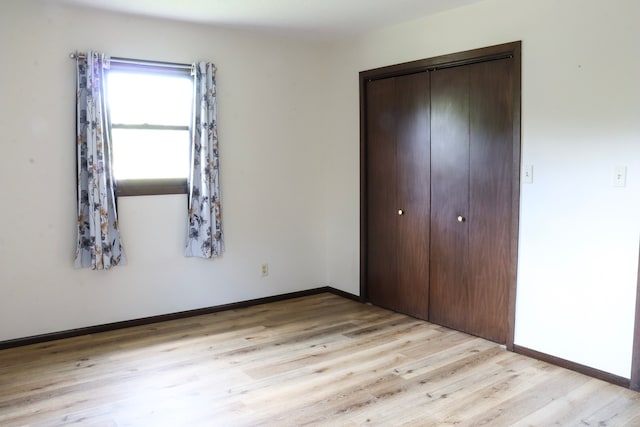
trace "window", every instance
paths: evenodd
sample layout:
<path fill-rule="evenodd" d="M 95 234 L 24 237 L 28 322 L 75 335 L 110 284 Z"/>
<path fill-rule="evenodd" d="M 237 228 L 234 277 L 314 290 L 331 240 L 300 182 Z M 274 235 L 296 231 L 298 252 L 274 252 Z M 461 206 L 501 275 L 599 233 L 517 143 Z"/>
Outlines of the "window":
<path fill-rule="evenodd" d="M 112 59 L 107 84 L 107 95 L 111 118 L 112 162 L 117 194 L 121 196 L 136 195 L 186 193 L 189 168 L 190 142 L 190 129 L 193 101 L 193 81 L 188 67 L 184 66 L 180 68 L 141 63 L 132 64 L 128 61 L 120 62 Z"/>

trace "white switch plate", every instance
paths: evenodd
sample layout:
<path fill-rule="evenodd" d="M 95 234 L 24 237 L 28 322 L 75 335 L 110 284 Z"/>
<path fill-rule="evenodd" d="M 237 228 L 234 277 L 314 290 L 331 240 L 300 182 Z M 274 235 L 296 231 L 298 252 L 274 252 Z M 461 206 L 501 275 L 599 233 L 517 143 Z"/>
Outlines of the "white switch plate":
<path fill-rule="evenodd" d="M 523 172 L 523 182 L 528 184 L 532 184 L 533 182 L 533 165 L 524 165 Z"/>
<path fill-rule="evenodd" d="M 626 166 L 615 166 L 614 168 L 613 185 L 615 187 L 624 187 L 626 186 L 626 182 L 627 168 Z"/>

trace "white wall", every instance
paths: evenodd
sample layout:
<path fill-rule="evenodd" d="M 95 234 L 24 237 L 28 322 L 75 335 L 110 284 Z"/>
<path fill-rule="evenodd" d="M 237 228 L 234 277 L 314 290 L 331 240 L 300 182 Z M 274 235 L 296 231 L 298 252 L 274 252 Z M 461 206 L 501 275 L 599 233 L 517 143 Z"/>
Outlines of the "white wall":
<path fill-rule="evenodd" d="M 42 4 L 32 0 L 0 1 L 0 180 L 2 187 L 0 246 L 0 341 L 4 340 L 287 293 L 326 285 L 324 214 L 321 197 L 324 163 L 317 160 L 321 144 L 316 117 L 321 107 L 312 102 L 318 90 L 314 83 L 321 77 L 319 52 L 309 42 L 153 19 L 146 19 Z M 75 240 L 75 64 L 68 55 L 75 50 L 95 49 L 117 56 L 190 63 L 196 60 L 210 60 L 217 64 L 223 219 L 227 251 L 215 261 L 182 257 L 186 226 L 186 195 L 119 198 L 120 218 L 128 265 L 103 272 L 72 269 Z M 260 278 L 259 263 L 270 264 L 270 276 Z"/>
<path fill-rule="evenodd" d="M 490 0 L 382 30 L 333 46 L 331 93 L 326 93 L 329 151 L 334 153 L 327 196 L 329 283 L 348 292 L 358 293 L 359 231 L 358 137 L 358 72 L 377 67 L 518 40 L 523 41 L 522 98 L 522 162 L 534 165 L 534 183 L 522 185 L 517 295 L 516 344 L 629 378 L 630 370 L 640 225 L 640 58 L 638 53 L 640 2 L 633 0 Z M 611 186 L 614 165 L 628 166 L 627 186 L 619 189 Z"/>

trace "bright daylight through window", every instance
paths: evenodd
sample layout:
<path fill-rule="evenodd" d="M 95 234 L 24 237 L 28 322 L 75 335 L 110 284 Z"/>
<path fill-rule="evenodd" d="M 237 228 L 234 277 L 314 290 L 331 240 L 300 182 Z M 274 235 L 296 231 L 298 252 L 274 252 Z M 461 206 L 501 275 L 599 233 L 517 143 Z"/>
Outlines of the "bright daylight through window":
<path fill-rule="evenodd" d="M 190 130 L 193 95 L 193 79 L 185 72 L 149 71 L 133 71 L 129 68 L 119 69 L 118 65 L 112 63 L 107 85 L 109 106 L 111 117 L 111 126 L 113 161 L 113 171 L 120 195 L 149 194 L 157 194 L 186 191 L 186 181 L 189 169 Z M 182 191 L 160 189 L 168 182 L 178 183 Z"/>

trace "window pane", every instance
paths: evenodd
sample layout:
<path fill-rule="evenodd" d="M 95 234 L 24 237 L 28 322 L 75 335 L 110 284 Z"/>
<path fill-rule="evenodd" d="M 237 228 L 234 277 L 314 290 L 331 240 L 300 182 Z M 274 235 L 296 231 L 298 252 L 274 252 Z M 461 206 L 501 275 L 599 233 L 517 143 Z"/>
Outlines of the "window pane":
<path fill-rule="evenodd" d="M 109 101 L 112 124 L 144 124 L 189 126 L 191 118 L 193 82 L 191 78 L 186 76 L 135 73 L 112 70 L 109 74 L 108 81 Z"/>
<path fill-rule="evenodd" d="M 113 170 L 116 180 L 133 179 L 178 178 L 186 178 L 189 170 L 189 131 L 171 130 L 112 129 L 113 151 Z"/>

